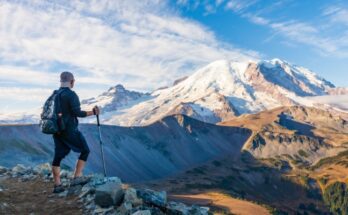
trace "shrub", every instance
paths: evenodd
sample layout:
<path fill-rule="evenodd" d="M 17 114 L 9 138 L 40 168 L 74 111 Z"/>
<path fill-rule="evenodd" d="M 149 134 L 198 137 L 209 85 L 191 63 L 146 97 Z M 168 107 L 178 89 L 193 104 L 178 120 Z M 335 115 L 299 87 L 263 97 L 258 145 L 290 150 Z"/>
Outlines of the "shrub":
<path fill-rule="evenodd" d="M 324 192 L 323 197 L 324 201 L 330 208 L 330 210 L 333 214 L 348 215 L 348 189 L 347 184 L 340 182 L 335 182 L 327 187 Z"/>
<path fill-rule="evenodd" d="M 298 151 L 298 154 L 303 157 L 307 158 L 309 156 L 308 153 L 301 149 L 301 150 Z"/>

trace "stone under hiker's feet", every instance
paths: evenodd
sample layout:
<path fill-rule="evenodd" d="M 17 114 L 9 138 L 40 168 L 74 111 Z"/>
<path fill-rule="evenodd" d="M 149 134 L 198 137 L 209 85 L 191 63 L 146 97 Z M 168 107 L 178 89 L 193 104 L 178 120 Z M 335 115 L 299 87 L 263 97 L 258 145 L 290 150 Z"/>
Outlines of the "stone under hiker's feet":
<path fill-rule="evenodd" d="M 70 186 L 83 185 L 87 184 L 90 180 L 90 178 L 89 177 L 81 176 L 76 178 L 75 178 L 71 180 L 70 185 Z"/>
<path fill-rule="evenodd" d="M 64 188 L 62 185 L 55 185 L 53 191 L 53 193 L 59 193 L 64 192 L 65 189 Z"/>

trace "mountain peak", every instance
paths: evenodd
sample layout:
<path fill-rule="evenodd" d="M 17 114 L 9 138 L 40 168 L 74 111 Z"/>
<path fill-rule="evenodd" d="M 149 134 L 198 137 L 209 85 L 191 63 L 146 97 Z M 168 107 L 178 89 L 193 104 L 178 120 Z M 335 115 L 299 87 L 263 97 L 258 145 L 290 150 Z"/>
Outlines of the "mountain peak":
<path fill-rule="evenodd" d="M 109 88 L 108 92 L 110 93 L 125 92 L 126 90 L 124 86 L 120 84 L 117 84 L 116 86 Z"/>
<path fill-rule="evenodd" d="M 285 61 L 278 58 L 274 58 L 270 60 L 261 60 L 258 64 L 263 66 L 267 68 L 271 68 L 280 67 L 278 66 L 282 67 L 282 65 L 289 65 L 289 63 Z"/>

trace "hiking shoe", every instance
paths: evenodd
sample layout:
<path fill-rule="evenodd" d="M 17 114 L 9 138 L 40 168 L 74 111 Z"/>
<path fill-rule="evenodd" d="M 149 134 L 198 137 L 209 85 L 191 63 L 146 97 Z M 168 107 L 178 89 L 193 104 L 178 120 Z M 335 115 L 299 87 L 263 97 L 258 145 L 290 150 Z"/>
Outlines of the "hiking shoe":
<path fill-rule="evenodd" d="M 64 192 L 65 189 L 64 188 L 62 185 L 55 185 L 53 191 L 53 193 L 59 193 Z"/>
<path fill-rule="evenodd" d="M 75 178 L 71 180 L 70 185 L 71 186 L 82 185 L 82 186 L 88 183 L 91 179 L 91 178 L 83 176 L 81 176 L 76 178 Z"/>

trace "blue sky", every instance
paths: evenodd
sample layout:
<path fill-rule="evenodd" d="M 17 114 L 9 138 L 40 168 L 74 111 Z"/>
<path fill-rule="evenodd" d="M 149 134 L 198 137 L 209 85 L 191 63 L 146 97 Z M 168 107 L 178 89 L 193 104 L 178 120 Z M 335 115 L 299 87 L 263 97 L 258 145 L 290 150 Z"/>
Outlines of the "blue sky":
<path fill-rule="evenodd" d="M 338 86 L 348 86 L 348 1 L 335 0 L 331 1 L 323 0 L 284 0 L 280 1 L 268 0 L 200 1 L 181 0 L 175 3 L 173 7 L 179 6 L 179 11 L 183 16 L 201 23 L 206 26 L 214 32 L 219 40 L 224 42 L 233 44 L 243 49 L 248 49 L 257 51 L 262 57 L 267 59 L 276 58 L 284 59 L 292 63 L 309 68 L 332 82 Z M 280 27 L 274 27 L 277 23 Z"/>
<path fill-rule="evenodd" d="M 208 1 L 182 0 L 99 0 L 48 0 L 0 0 L 0 114 L 39 108 L 45 99 L 59 84 L 59 73 L 64 70 L 69 70 L 75 73 L 77 81 L 76 90 L 82 99 L 96 96 L 113 85 L 120 83 L 133 90 L 148 91 L 170 84 L 176 79 L 186 75 L 192 74 L 194 70 L 215 60 L 223 59 L 238 60 L 279 58 L 308 68 L 317 73 L 338 86 L 347 86 L 348 80 L 347 70 L 348 62 L 348 1 L 300 0 L 212 0 Z"/>

